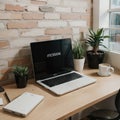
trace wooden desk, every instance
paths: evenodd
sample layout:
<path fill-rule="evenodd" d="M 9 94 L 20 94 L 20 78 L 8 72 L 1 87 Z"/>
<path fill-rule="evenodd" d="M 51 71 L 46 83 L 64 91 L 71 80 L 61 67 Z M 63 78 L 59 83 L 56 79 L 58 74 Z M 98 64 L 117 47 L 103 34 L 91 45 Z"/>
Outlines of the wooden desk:
<path fill-rule="evenodd" d="M 17 89 L 15 84 L 13 85 L 4 86 L 11 100 L 25 91 L 31 92 L 45 96 L 45 98 L 29 115 L 25 118 L 23 118 L 16 116 L 3 112 L 2 108 L 1 106 L 0 115 L 0 120 L 57 120 L 62 120 L 91 106 L 113 95 L 117 93 L 120 87 L 120 75 L 119 73 L 115 73 L 108 77 L 101 77 L 97 75 L 97 70 L 92 70 L 86 69 L 88 70 L 84 70 L 84 73 L 89 76 L 95 77 L 97 79 L 96 83 L 82 88 L 69 93 L 62 96 L 57 96 L 51 93 L 45 89 L 36 84 L 28 84 L 28 86 L 26 88 L 22 89 Z M 4 99 L 4 97 L 1 92 L 1 95 Z M 7 102 L 5 101 L 4 101 L 5 103 Z"/>

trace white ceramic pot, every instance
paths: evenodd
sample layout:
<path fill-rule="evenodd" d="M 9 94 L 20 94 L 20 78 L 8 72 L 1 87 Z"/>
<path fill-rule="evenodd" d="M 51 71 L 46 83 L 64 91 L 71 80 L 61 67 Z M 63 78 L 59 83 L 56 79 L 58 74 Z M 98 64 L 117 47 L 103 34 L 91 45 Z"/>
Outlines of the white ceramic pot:
<path fill-rule="evenodd" d="M 82 72 L 84 67 L 85 59 L 85 58 L 81 59 L 74 59 L 74 69 L 79 72 Z"/>

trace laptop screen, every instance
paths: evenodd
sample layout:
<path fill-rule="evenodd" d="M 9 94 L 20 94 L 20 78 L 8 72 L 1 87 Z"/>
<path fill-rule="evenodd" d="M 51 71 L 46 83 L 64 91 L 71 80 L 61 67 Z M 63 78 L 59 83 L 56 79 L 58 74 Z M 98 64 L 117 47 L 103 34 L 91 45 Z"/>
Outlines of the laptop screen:
<path fill-rule="evenodd" d="M 35 80 L 40 80 L 57 75 L 73 70 L 74 67 L 73 62 L 72 52 L 71 39 L 69 38 L 65 38 L 67 39 L 52 40 L 48 41 L 36 42 L 30 44 L 31 48 L 33 64 L 35 77 Z"/>

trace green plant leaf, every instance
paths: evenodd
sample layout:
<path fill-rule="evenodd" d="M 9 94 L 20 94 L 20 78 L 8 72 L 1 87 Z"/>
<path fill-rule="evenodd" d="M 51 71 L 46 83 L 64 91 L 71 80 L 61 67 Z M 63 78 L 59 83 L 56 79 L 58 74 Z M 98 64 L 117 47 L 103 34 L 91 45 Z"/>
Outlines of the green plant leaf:
<path fill-rule="evenodd" d="M 22 77 L 28 75 L 29 72 L 28 67 L 24 66 L 20 66 L 16 65 L 17 66 L 13 66 L 13 73 L 17 75 Z"/>
<path fill-rule="evenodd" d="M 93 47 L 93 51 L 96 53 L 99 47 L 100 46 L 104 46 L 102 47 L 108 48 L 106 46 L 101 43 L 103 42 L 105 38 L 109 38 L 109 36 L 105 36 L 104 33 L 104 31 L 102 27 L 101 29 L 97 29 L 97 31 L 95 32 L 91 29 L 89 29 L 89 33 L 88 38 L 86 42 L 86 44 L 91 45 L 89 46 Z"/>
<path fill-rule="evenodd" d="M 103 28 L 99 29 L 97 31 L 97 36 L 101 36 L 103 32 Z"/>
<path fill-rule="evenodd" d="M 75 41 L 73 45 L 73 50 L 72 48 L 73 56 L 75 59 L 80 59 L 84 57 L 85 55 L 85 46 L 79 41 Z"/>

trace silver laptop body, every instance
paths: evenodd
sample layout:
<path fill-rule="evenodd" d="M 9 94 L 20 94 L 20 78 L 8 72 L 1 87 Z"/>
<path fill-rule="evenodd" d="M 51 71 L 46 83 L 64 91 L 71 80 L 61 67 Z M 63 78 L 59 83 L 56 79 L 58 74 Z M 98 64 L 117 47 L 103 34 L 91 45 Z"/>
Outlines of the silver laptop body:
<path fill-rule="evenodd" d="M 71 39 L 70 38 L 66 38 L 66 39 L 53 40 L 49 41 L 35 42 L 30 44 L 31 48 L 32 58 L 34 71 L 35 81 L 39 84 L 43 86 L 48 89 L 54 93 L 58 95 L 62 95 L 66 93 L 70 92 L 79 88 L 86 86 L 95 82 L 96 81 L 95 79 L 79 73 L 75 71 L 74 72 L 74 67 L 72 53 Z"/>

